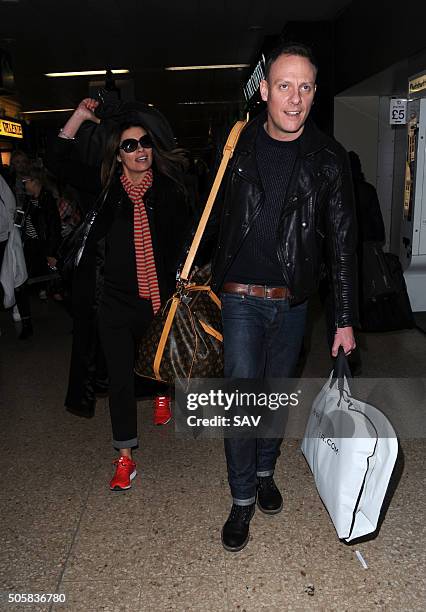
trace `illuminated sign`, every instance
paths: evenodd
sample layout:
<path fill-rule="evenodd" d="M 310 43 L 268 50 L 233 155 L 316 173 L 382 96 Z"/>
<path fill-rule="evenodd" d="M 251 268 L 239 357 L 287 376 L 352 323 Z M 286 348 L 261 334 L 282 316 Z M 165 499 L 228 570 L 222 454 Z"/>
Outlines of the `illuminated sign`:
<path fill-rule="evenodd" d="M 418 132 L 418 118 L 416 114 L 413 114 L 408 123 L 408 141 L 405 171 L 404 203 L 403 210 L 403 218 L 410 221 L 412 217 L 414 190 L 413 180 L 415 173 L 415 168 Z"/>
<path fill-rule="evenodd" d="M 22 125 L 19 123 L 3 119 L 0 119 L 0 136 L 5 136 L 17 138 L 23 139 L 23 134 Z"/>
<path fill-rule="evenodd" d="M 265 79 L 265 57 L 266 56 L 262 55 L 253 72 L 243 89 L 246 100 L 248 103 L 258 90 L 261 80 Z"/>
<path fill-rule="evenodd" d="M 409 83 L 409 94 L 413 94 L 417 93 L 426 89 L 426 74 L 422 74 L 416 78 L 410 80 Z"/>

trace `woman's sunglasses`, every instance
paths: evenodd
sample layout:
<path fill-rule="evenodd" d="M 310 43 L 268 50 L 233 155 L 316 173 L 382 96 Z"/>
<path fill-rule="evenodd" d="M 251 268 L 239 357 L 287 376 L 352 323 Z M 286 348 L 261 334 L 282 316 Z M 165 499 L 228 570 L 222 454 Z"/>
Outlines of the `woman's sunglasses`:
<path fill-rule="evenodd" d="M 151 138 L 147 133 L 138 139 L 133 138 L 125 139 L 119 146 L 120 149 L 127 153 L 131 153 L 137 150 L 139 144 L 143 148 L 153 148 L 153 143 Z"/>

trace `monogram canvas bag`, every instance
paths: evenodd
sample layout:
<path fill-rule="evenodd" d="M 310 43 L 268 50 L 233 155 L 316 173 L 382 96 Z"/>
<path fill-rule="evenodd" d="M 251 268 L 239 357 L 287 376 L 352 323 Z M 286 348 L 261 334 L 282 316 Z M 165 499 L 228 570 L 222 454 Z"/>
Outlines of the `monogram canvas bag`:
<path fill-rule="evenodd" d="M 222 160 L 181 273 L 176 292 L 163 308 L 158 312 L 139 346 L 135 364 L 135 373 L 141 376 L 172 384 L 176 378 L 221 377 L 223 373 L 223 339 L 221 331 L 221 307 L 220 300 L 210 288 L 210 266 L 197 270 L 191 275 L 192 266 L 229 160 L 232 156 L 240 134 L 246 123 L 240 120 L 233 126 L 224 148 Z"/>

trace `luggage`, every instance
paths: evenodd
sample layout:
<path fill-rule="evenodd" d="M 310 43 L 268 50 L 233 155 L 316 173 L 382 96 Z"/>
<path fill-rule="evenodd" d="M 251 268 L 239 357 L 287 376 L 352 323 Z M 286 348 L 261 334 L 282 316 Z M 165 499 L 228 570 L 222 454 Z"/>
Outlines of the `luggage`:
<path fill-rule="evenodd" d="M 386 270 L 387 280 L 393 291 L 385 291 L 380 294 L 374 295 L 362 302 L 360 309 L 360 321 L 362 331 L 369 332 L 381 332 L 414 328 L 415 324 L 403 274 L 401 265 L 397 256 L 391 253 L 383 253 L 383 258 Z"/>
<path fill-rule="evenodd" d="M 190 271 L 230 157 L 231 158 L 240 134 L 245 125 L 246 121 L 239 121 L 232 128 L 224 148 L 222 160 L 193 240 L 181 272 L 177 290 L 173 296 L 157 314 L 139 345 L 135 363 L 135 371 L 138 375 L 173 384 L 176 378 L 216 378 L 223 376 L 223 339 L 221 331 L 221 300 L 214 294 L 209 285 L 210 275 L 209 266 L 197 271 L 191 276 Z"/>
<path fill-rule="evenodd" d="M 209 287 L 210 273 L 209 265 L 195 272 L 190 283 L 185 283 L 180 290 L 176 292 L 163 309 L 157 314 L 140 344 L 135 365 L 135 374 L 171 384 L 178 378 L 218 378 L 223 376 L 223 344 L 220 300 Z"/>
<path fill-rule="evenodd" d="M 314 401 L 302 444 L 301 449 L 313 474 L 318 491 L 334 525 L 338 536 L 347 542 L 374 532 L 377 526 L 381 509 L 398 453 L 398 443 L 395 431 L 385 415 L 375 407 L 353 397 L 348 383 L 349 369 L 345 355 L 341 349 L 334 370 Z"/>
<path fill-rule="evenodd" d="M 362 274 L 362 291 L 364 302 L 372 298 L 393 293 L 395 289 L 392 282 L 392 276 L 388 266 L 388 262 L 380 244 L 375 242 L 367 241 L 362 243 L 362 260 L 361 264 Z"/>

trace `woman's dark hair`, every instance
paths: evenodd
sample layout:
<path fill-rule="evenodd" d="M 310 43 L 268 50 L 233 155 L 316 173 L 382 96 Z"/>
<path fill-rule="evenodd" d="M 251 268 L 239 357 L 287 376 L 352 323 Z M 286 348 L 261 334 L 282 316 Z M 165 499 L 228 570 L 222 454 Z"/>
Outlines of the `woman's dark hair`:
<path fill-rule="evenodd" d="M 11 151 L 10 163 L 12 164 L 16 159 L 20 157 L 24 159 L 29 163 L 30 161 L 27 154 L 23 151 L 19 149 L 18 149 Z"/>
<path fill-rule="evenodd" d="M 311 48 L 303 43 L 291 42 L 280 42 L 271 52 L 268 56 L 265 67 L 265 77 L 268 78 L 272 64 L 282 55 L 293 55 L 306 58 L 311 63 L 315 70 L 315 76 L 318 71 L 318 63 Z"/>
<path fill-rule="evenodd" d="M 134 127 L 139 127 L 146 131 L 153 141 L 153 170 L 171 179 L 184 192 L 186 191 L 183 179 L 183 175 L 187 169 L 188 163 L 184 149 L 178 148 L 171 150 L 167 150 L 161 146 L 161 142 L 153 132 L 140 122 L 133 121 L 114 125 L 108 139 L 101 171 L 101 179 L 103 188 L 107 189 L 111 183 L 114 177 L 120 169 L 120 164 L 117 159 L 122 133 L 127 129 Z"/>
<path fill-rule="evenodd" d="M 46 187 L 48 183 L 47 175 L 45 169 L 36 162 L 30 161 L 27 171 L 25 172 L 25 176 L 34 180 L 38 181 L 42 187 Z"/>

